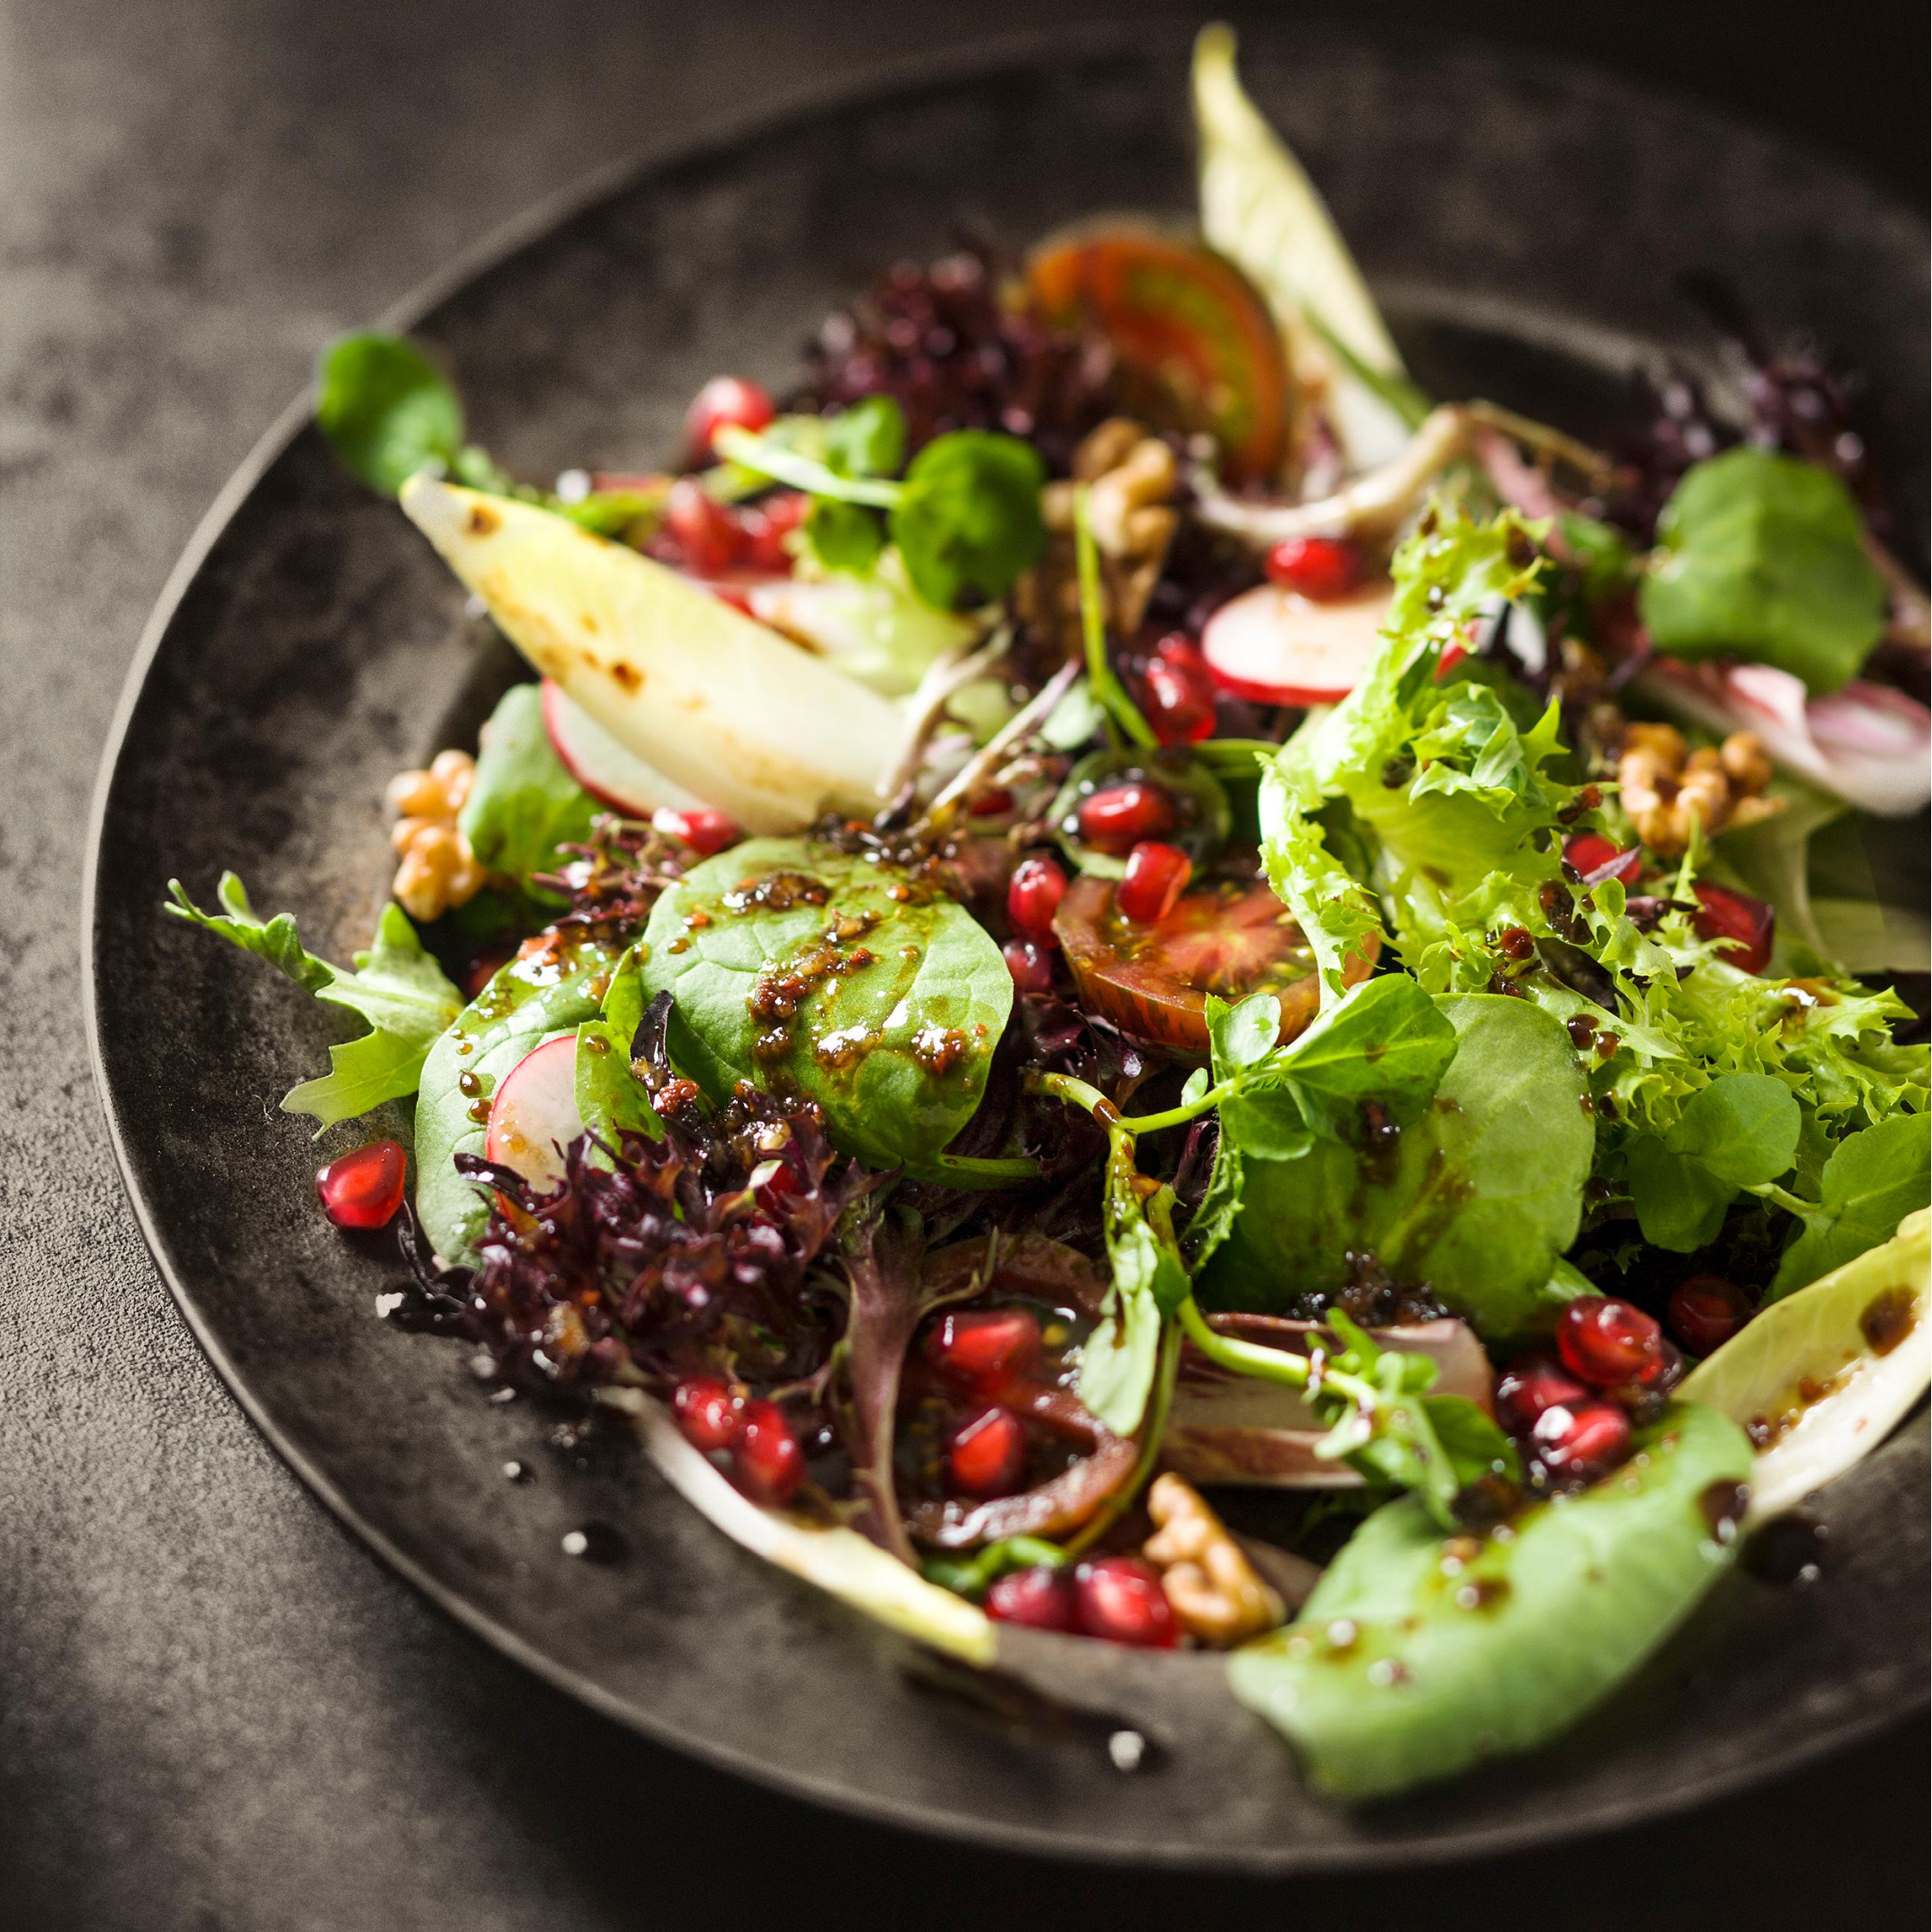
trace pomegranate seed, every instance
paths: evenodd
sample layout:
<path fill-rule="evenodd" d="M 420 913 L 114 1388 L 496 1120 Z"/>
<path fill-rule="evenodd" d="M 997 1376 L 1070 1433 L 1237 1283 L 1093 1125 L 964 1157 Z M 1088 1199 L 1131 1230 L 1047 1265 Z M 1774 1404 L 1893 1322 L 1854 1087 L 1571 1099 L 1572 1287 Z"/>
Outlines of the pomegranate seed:
<path fill-rule="evenodd" d="M 769 394 L 758 384 L 729 376 L 715 377 L 701 387 L 687 411 L 684 428 L 691 460 L 695 463 L 709 460 L 714 454 L 713 443 L 717 430 L 728 425 L 756 432 L 768 426 L 777 414 Z"/>
<path fill-rule="evenodd" d="M 1648 1374 L 1655 1373 L 1663 1352 L 1663 1338 L 1657 1320 L 1627 1301 L 1589 1295 L 1570 1302 L 1559 1318 L 1556 1334 L 1559 1353 L 1570 1371 L 1593 1388 L 1608 1389 L 1644 1380 Z"/>
<path fill-rule="evenodd" d="M 801 492 L 785 492 L 768 497 L 741 516 L 741 547 L 747 563 L 755 570 L 780 575 L 790 574 L 795 559 L 784 540 L 802 523 L 810 500 Z"/>
<path fill-rule="evenodd" d="M 1154 841 L 1137 843 L 1128 857 L 1125 872 L 1114 892 L 1115 905 L 1123 916 L 1140 923 L 1156 923 L 1169 915 L 1184 890 L 1191 872 L 1191 863 L 1186 852 L 1175 845 Z"/>
<path fill-rule="evenodd" d="M 1628 1451 L 1631 1431 L 1630 1418 L 1614 1402 L 1598 1400 L 1571 1405 L 1561 1405 L 1546 1410 L 1535 1425 L 1531 1438 L 1534 1453 L 1546 1470 L 1566 1479 L 1584 1482 L 1595 1480 L 1622 1462 Z"/>
<path fill-rule="evenodd" d="M 1309 598 L 1321 601 L 1341 598 L 1359 587 L 1365 573 L 1364 558 L 1356 546 L 1343 538 L 1311 537 L 1292 538 L 1274 546 L 1267 554 L 1265 569 L 1271 580 Z"/>
<path fill-rule="evenodd" d="M 1753 1309 L 1744 1291 L 1725 1278 L 1713 1274 L 1688 1277 L 1672 1294 L 1666 1313 L 1670 1327 L 1684 1346 L 1699 1356 L 1709 1354 L 1724 1343 L 1750 1319 Z"/>
<path fill-rule="evenodd" d="M 1635 1378 L 1632 1387 L 1645 1396 L 1655 1398 L 1666 1394 L 1681 1382 L 1688 1371 L 1688 1365 L 1682 1351 L 1667 1338 L 1660 1338 L 1657 1359 Z"/>
<path fill-rule="evenodd" d="M 1095 792 L 1081 802 L 1077 815 L 1080 836 L 1089 843 L 1117 856 L 1124 856 L 1138 842 L 1162 837 L 1174 828 L 1177 815 L 1171 795 L 1158 784 L 1131 779 Z"/>
<path fill-rule="evenodd" d="M 1040 1345 L 1040 1326 L 1035 1316 L 1022 1308 L 1009 1308 L 945 1314 L 928 1330 L 923 1350 L 933 1368 L 957 1385 L 990 1395 L 1036 1358 Z"/>
<path fill-rule="evenodd" d="M 1495 1399 L 1497 1419 L 1511 1436 L 1527 1436 L 1546 1410 L 1586 1401 L 1590 1391 L 1554 1358 L 1540 1353 L 1519 1358 L 1504 1371 L 1496 1384 Z"/>
<path fill-rule="evenodd" d="M 1039 1629 L 1065 1631 L 1072 1628 L 1075 1605 L 1072 1580 L 1070 1572 L 1052 1565 L 1043 1564 L 1002 1575 L 989 1588 L 983 1607 L 990 1619 Z"/>
<path fill-rule="evenodd" d="M 1053 981 L 1052 954 L 1047 948 L 1031 940 L 1015 939 L 1006 942 L 1002 951 L 1017 990 L 1023 994 L 1043 994 L 1050 990 Z"/>
<path fill-rule="evenodd" d="M 1027 1445 L 1023 1425 L 1013 1411 L 996 1405 L 984 1409 L 951 1437 L 946 1453 L 947 1486 L 956 1494 L 983 1499 L 1011 1496 L 1023 1488 Z"/>
<path fill-rule="evenodd" d="M 1775 915 L 1773 907 L 1751 896 L 1719 886 L 1699 883 L 1694 887 L 1699 908 L 1692 921 L 1699 936 L 1704 940 L 1725 942 L 1718 956 L 1741 971 L 1760 975 L 1769 963 L 1775 936 Z"/>
<path fill-rule="evenodd" d="M 1116 1555 L 1080 1563 L 1074 1572 L 1075 1627 L 1081 1634 L 1119 1643 L 1155 1648 L 1174 1648 L 1179 1632 L 1157 1572 L 1141 1559 Z"/>
<path fill-rule="evenodd" d="M 741 1487 L 755 1500 L 767 1504 L 779 1504 L 790 1500 L 804 1481 L 805 1470 L 803 1452 L 792 1427 L 776 1402 L 759 1399 L 744 1406 L 741 1432 L 733 1452 L 733 1469 Z"/>
<path fill-rule="evenodd" d="M 991 787 L 971 792 L 969 801 L 971 813 L 975 817 L 990 818 L 1004 816 L 1013 810 L 1014 802 L 1012 792 L 1005 787 Z"/>
<path fill-rule="evenodd" d="M 1626 886 L 1634 886 L 1641 870 L 1642 856 L 1640 846 L 1621 849 L 1599 834 L 1586 832 L 1572 835 L 1564 843 L 1564 859 L 1587 884 L 1597 884 L 1614 878 Z"/>
<path fill-rule="evenodd" d="M 739 548 L 740 530 L 726 509 L 711 497 L 699 482 L 689 477 L 678 479 L 667 495 L 663 526 L 688 572 L 699 576 L 712 576 L 732 565 Z"/>
<path fill-rule="evenodd" d="M 664 807 L 651 816 L 655 830 L 682 841 L 701 857 L 708 857 L 738 842 L 743 835 L 741 828 L 726 814 L 710 808 L 695 808 L 685 811 Z"/>
<path fill-rule="evenodd" d="M 339 1228 L 367 1231 L 386 1225 L 402 1206 L 407 1157 L 401 1145 L 391 1139 L 357 1148 L 324 1166 L 317 1175 L 317 1191 L 327 1217 Z"/>
<path fill-rule="evenodd" d="M 741 1439 L 745 1425 L 745 1405 L 741 1396 L 722 1378 L 708 1376 L 689 1377 L 676 1384 L 672 1404 L 675 1419 L 685 1437 L 701 1451 L 709 1452 L 730 1449 Z"/>
<path fill-rule="evenodd" d="M 1063 869 L 1051 858 L 1035 856 L 1023 860 L 1016 869 L 1010 882 L 1007 899 L 1008 920 L 1017 934 L 1044 944 L 1051 943 L 1053 923 L 1068 883 Z"/>
<path fill-rule="evenodd" d="M 1211 734 L 1216 725 L 1216 691 L 1204 657 L 1191 640 L 1178 634 L 1164 640 L 1142 675 L 1148 720 L 1161 745 L 1171 746 L 1203 740 Z"/>

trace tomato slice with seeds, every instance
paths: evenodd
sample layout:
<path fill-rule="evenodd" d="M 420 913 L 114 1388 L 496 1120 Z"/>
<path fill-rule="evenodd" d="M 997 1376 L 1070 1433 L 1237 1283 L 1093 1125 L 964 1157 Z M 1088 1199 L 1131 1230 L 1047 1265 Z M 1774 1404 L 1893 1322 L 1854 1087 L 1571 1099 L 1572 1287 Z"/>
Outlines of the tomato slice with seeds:
<path fill-rule="evenodd" d="M 1258 991 L 1274 992 L 1282 1002 L 1282 1040 L 1292 1038 L 1309 1024 L 1318 1008 L 1318 984 L 1311 950 L 1291 915 L 1266 884 L 1216 880 L 1184 894 L 1166 918 L 1154 924 L 1138 924 L 1121 915 L 1114 903 L 1114 883 L 1096 876 L 1083 876 L 1068 886 L 1054 926 L 1084 1004 L 1113 1021 L 1133 1037 L 1205 1059 L 1209 1049 L 1204 1000 L 1209 992 L 1233 1004 Z M 1349 983 L 1367 978 L 1374 963 L 1372 945 L 1368 959 L 1350 962 Z"/>
<path fill-rule="evenodd" d="M 1160 390 L 1189 428 L 1209 430 L 1222 448 L 1225 478 L 1235 484 L 1269 479 L 1279 470 L 1286 448 L 1290 397 L 1285 360 L 1278 332 L 1264 301 L 1232 263 L 1196 245 L 1140 225 L 1103 225 L 1046 242 L 1028 263 L 1028 284 L 1034 302 L 1049 320 L 1063 326 L 1092 326 L 1107 336 L 1126 369 Z"/>

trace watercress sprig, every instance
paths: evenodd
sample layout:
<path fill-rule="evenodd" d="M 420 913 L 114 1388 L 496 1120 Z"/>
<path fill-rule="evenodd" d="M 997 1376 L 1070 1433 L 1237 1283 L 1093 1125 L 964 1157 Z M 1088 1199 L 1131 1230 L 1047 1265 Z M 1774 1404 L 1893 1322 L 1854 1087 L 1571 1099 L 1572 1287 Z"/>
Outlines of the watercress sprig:
<path fill-rule="evenodd" d="M 714 446 L 729 463 L 809 493 L 816 501 L 886 513 L 886 526 L 918 595 L 941 610 L 997 599 L 1038 559 L 1046 541 L 1038 504 L 1045 468 L 1030 444 L 991 431 L 959 430 L 936 437 L 914 456 L 902 480 L 855 473 L 856 462 L 821 460 L 792 448 L 771 436 L 733 428 L 719 431 Z M 879 443 L 869 436 L 868 460 L 880 460 Z M 843 445 L 833 442 L 826 453 L 835 457 Z M 842 524 L 840 543 L 853 534 Z"/>

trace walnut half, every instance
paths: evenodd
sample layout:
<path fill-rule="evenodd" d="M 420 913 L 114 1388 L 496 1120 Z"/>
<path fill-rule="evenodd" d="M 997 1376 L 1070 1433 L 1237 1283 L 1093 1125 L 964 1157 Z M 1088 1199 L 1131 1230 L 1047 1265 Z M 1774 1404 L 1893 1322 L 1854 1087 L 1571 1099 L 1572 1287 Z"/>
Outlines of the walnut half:
<path fill-rule="evenodd" d="M 1017 608 L 1027 623 L 1059 636 L 1068 657 L 1078 655 L 1081 642 L 1078 580 L 1072 533 L 1074 490 L 1081 483 L 1089 487 L 1089 520 L 1100 556 L 1103 595 L 1110 622 L 1118 636 L 1130 637 L 1140 623 L 1180 521 L 1173 502 L 1180 479 L 1173 449 L 1131 418 L 1116 417 L 1101 423 L 1083 439 L 1073 455 L 1072 479 L 1048 484 L 1041 496 L 1041 513 L 1050 536 L 1046 555 L 1016 588 Z"/>
<path fill-rule="evenodd" d="M 1161 1571 L 1164 1590 L 1178 1622 L 1197 1640 L 1218 1647 L 1231 1647 L 1284 1622 L 1287 1614 L 1280 1596 L 1264 1581 L 1228 1530 L 1191 1485 L 1170 1471 L 1156 1479 L 1146 1503 L 1157 1532 L 1144 1544 L 1142 1555 Z"/>

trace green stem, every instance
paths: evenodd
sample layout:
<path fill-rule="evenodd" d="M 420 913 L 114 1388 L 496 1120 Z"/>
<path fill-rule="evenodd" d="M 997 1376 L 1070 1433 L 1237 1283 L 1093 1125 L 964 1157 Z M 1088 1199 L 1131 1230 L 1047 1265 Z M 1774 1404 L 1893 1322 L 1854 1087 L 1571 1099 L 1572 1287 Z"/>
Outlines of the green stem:
<path fill-rule="evenodd" d="M 1802 1219 L 1818 1212 L 1818 1204 L 1802 1199 L 1774 1182 L 1749 1186 L 1745 1191 L 1770 1202 Z"/>
<path fill-rule="evenodd" d="M 1380 1406 L 1380 1392 L 1361 1378 L 1324 1365 L 1318 1370 L 1309 1358 L 1289 1351 L 1267 1348 L 1223 1336 L 1210 1327 L 1191 1295 L 1180 1304 L 1178 1318 L 1190 1341 L 1211 1361 L 1233 1372 L 1299 1389 L 1332 1388 L 1353 1401 L 1365 1412 L 1372 1412 Z"/>
<path fill-rule="evenodd" d="M 1160 1452 L 1178 1370 L 1181 1337 L 1180 1330 L 1170 1322 L 1162 1337 L 1161 1352 L 1142 1425 L 1140 1448 L 1134 1466 L 1125 1481 L 1063 1545 L 1069 1557 L 1077 1557 L 1101 1538 L 1138 1496 L 1150 1478 Z"/>
<path fill-rule="evenodd" d="M 826 465 L 769 439 L 738 428 L 727 427 L 717 431 L 713 442 L 717 453 L 733 463 L 812 495 L 871 508 L 892 509 L 901 501 L 904 486 L 886 479 L 844 478 Z"/>
<path fill-rule="evenodd" d="M 1091 1085 L 1071 1075 L 1046 1073 L 1028 1076 L 1034 1089 L 1085 1109 L 1111 1131 L 1137 1135 L 1189 1123 L 1211 1108 L 1241 1087 L 1240 1076 L 1234 1076 L 1208 1089 L 1199 1099 L 1157 1114 L 1132 1116 L 1121 1115 L 1104 1094 Z"/>
<path fill-rule="evenodd" d="M 1089 487 L 1080 484 L 1073 493 L 1073 522 L 1082 631 L 1089 687 L 1106 715 L 1110 725 L 1145 750 L 1157 749 L 1158 740 L 1114 670 L 1106 651 L 1104 607 L 1097 551 L 1089 519 Z"/>

